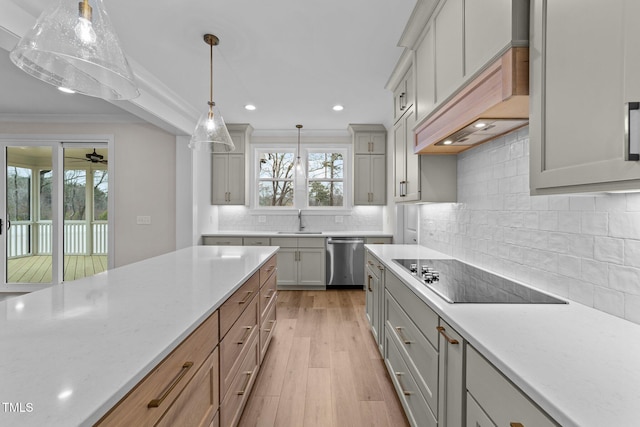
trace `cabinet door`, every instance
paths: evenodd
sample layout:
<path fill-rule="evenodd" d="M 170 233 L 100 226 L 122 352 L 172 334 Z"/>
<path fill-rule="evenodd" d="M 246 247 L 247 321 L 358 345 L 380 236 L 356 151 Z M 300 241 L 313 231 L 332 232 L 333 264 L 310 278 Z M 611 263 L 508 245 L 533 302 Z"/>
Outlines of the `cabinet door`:
<path fill-rule="evenodd" d="M 443 426 L 459 426 L 463 425 L 463 416 L 464 399 L 466 388 L 464 382 L 464 357 L 463 338 L 449 325 L 440 318 L 439 359 L 439 395 L 438 404 L 439 424 Z"/>
<path fill-rule="evenodd" d="M 432 112 L 435 106 L 435 64 L 434 35 L 433 26 L 429 25 L 423 38 L 416 50 L 415 74 L 419 77 L 416 81 L 416 115 L 420 121 L 427 115 Z"/>
<path fill-rule="evenodd" d="M 448 97 L 459 87 L 462 82 L 464 74 L 463 65 L 463 15 L 462 0 L 445 0 L 440 10 L 436 14 L 434 23 L 435 27 L 435 55 L 436 77 L 436 97 L 438 104 Z"/>
<path fill-rule="evenodd" d="M 404 201 L 403 193 L 406 177 L 406 160 L 405 149 L 406 131 L 405 120 L 399 120 L 394 127 L 394 201 L 399 202 Z"/>
<path fill-rule="evenodd" d="M 411 108 L 403 119 L 406 123 L 405 124 L 406 133 L 405 138 L 405 154 L 406 158 L 405 163 L 405 180 L 406 180 L 404 201 L 416 201 L 420 199 L 420 191 L 421 187 L 420 176 L 420 157 L 413 152 L 415 137 L 413 130 L 415 123 L 415 117 L 413 113 L 413 108 Z"/>
<path fill-rule="evenodd" d="M 245 160 L 244 155 L 240 154 L 232 154 L 228 156 L 228 182 L 227 186 L 229 195 L 227 204 L 236 205 L 243 205 L 245 202 L 245 176 L 244 172 Z"/>
<path fill-rule="evenodd" d="M 386 133 L 372 133 L 370 135 L 371 149 L 370 154 L 386 154 Z"/>
<path fill-rule="evenodd" d="M 640 161 L 625 161 L 625 100 L 639 101 L 637 72 L 631 71 L 639 62 L 636 48 L 628 45 L 636 43 L 633 34 L 638 31 L 630 10 L 638 7 L 633 1 L 613 0 L 605 3 L 594 0 L 582 1 L 577 0 L 557 2 L 538 0 L 532 3 L 532 32 L 531 36 L 532 86 L 538 88 L 531 93 L 531 118 L 530 133 L 531 155 L 531 190 L 533 194 L 563 193 L 640 188 Z M 576 14 L 576 8 L 584 12 Z"/>
<path fill-rule="evenodd" d="M 298 265 L 298 284 L 302 286 L 311 286 L 316 287 L 325 286 L 325 248 L 300 248 L 298 251 L 298 256 L 299 260 Z M 280 275 L 280 270 L 278 270 L 278 274 Z"/>
<path fill-rule="evenodd" d="M 465 75 L 470 76 L 477 72 L 505 47 L 511 44 L 512 32 L 512 4 L 515 0 L 485 0 L 481 1 L 464 1 L 464 45 Z"/>
<path fill-rule="evenodd" d="M 386 205 L 386 156 L 382 155 L 371 155 L 370 158 L 371 171 L 370 176 L 370 188 L 371 196 L 369 205 Z"/>
<path fill-rule="evenodd" d="M 371 189 L 371 159 L 373 156 L 366 154 L 356 154 L 354 161 L 354 205 L 370 205 L 372 200 Z"/>
<path fill-rule="evenodd" d="M 278 252 L 278 263 L 277 282 L 278 286 L 282 285 L 287 286 L 297 285 L 297 272 L 298 268 L 297 255 L 297 248 L 291 248 L 281 247 Z"/>
<path fill-rule="evenodd" d="M 370 270 L 369 268 L 365 268 L 365 292 L 366 290 L 365 299 L 365 312 L 374 336 L 377 341 L 377 326 L 374 322 L 374 284 L 373 282 L 376 277 Z"/>
<path fill-rule="evenodd" d="M 228 159 L 228 155 L 224 154 L 214 154 L 212 157 L 212 180 L 211 184 L 212 200 L 213 205 L 227 204 L 228 194 L 228 189 L 227 184 L 229 164 Z"/>

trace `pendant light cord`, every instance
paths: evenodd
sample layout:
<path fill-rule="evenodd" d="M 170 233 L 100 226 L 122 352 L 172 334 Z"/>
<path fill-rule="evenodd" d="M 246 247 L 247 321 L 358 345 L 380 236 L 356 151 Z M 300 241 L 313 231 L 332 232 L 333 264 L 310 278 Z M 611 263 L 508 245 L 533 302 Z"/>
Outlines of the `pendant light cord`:
<path fill-rule="evenodd" d="M 210 44 L 210 105 L 213 105 L 213 44 Z"/>

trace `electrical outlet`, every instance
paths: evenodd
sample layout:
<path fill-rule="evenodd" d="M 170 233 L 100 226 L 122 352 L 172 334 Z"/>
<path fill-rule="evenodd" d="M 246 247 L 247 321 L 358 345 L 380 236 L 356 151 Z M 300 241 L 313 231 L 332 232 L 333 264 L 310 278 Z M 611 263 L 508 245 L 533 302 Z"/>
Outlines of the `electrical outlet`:
<path fill-rule="evenodd" d="M 137 224 L 140 225 L 150 225 L 151 223 L 151 216 L 137 216 Z"/>
<path fill-rule="evenodd" d="M 343 223 L 343 217 L 344 216 L 339 215 L 335 216 L 335 223 Z"/>
<path fill-rule="evenodd" d="M 261 223 L 266 223 L 266 216 L 262 215 L 261 214 L 258 218 L 258 222 Z"/>

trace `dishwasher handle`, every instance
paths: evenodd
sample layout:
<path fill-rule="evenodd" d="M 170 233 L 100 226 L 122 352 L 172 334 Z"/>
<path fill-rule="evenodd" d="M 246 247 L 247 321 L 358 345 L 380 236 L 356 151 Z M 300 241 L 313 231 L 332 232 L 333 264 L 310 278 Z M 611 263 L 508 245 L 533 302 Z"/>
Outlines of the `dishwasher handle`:
<path fill-rule="evenodd" d="M 339 239 L 341 240 L 333 239 L 327 239 L 327 244 L 357 244 L 364 243 L 364 239 Z"/>

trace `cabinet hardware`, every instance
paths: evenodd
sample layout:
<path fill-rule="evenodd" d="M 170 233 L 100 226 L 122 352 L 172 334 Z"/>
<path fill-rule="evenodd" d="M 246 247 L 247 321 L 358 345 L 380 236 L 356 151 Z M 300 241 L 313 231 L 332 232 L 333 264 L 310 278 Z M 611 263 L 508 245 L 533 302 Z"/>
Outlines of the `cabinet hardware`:
<path fill-rule="evenodd" d="M 247 295 L 240 301 L 237 303 L 241 305 L 246 303 L 250 298 L 253 292 L 251 291 L 247 291 L 246 293 Z"/>
<path fill-rule="evenodd" d="M 522 423 L 516 422 L 511 422 L 510 425 L 510 427 L 525 427 Z"/>
<path fill-rule="evenodd" d="M 243 395 L 246 393 L 248 385 L 250 381 L 253 371 L 246 371 L 242 373 L 247 376 L 245 383 L 242 389 L 243 390 L 238 391 L 237 394 L 238 395 Z"/>
<path fill-rule="evenodd" d="M 400 338 L 403 342 L 404 344 L 409 345 L 413 343 L 414 342 L 405 337 L 403 330 L 405 329 L 402 327 L 397 327 L 395 328 Z"/>
<path fill-rule="evenodd" d="M 371 293 L 373 291 L 371 285 L 372 276 L 370 275 L 368 275 L 368 289 Z"/>
<path fill-rule="evenodd" d="M 245 329 L 245 332 L 241 340 L 236 343 L 239 345 L 243 345 L 251 333 L 252 327 L 253 326 L 249 326 L 242 328 Z"/>
<path fill-rule="evenodd" d="M 626 159 L 628 161 L 640 161 L 640 102 L 630 102 L 625 104 L 627 112 L 625 115 L 625 121 Z"/>
<path fill-rule="evenodd" d="M 159 398 L 150 401 L 147 406 L 149 408 L 157 408 L 166 398 L 186 374 L 191 367 L 193 366 L 194 362 L 185 362 L 181 368 L 180 372 L 178 374 L 174 379 L 171 384 L 167 387 Z"/>
<path fill-rule="evenodd" d="M 458 344 L 459 344 L 458 340 L 452 338 L 447 335 L 445 331 L 445 328 L 441 326 L 437 326 L 436 328 L 440 333 L 448 342 L 448 343 L 453 345 Z"/>
<path fill-rule="evenodd" d="M 275 291 L 271 290 L 270 289 L 269 294 L 265 295 L 266 300 L 267 299 L 269 299 L 273 296 L 274 292 Z"/>
<path fill-rule="evenodd" d="M 395 372 L 399 385 L 402 391 L 403 395 L 408 396 L 412 395 L 414 393 L 410 391 L 407 391 L 403 385 L 401 380 L 400 377 L 405 374 L 402 372 Z"/>
<path fill-rule="evenodd" d="M 372 142 L 368 142 L 368 150 L 369 152 L 373 152 L 372 144 L 373 144 Z"/>
<path fill-rule="evenodd" d="M 403 93 L 401 93 L 399 97 L 400 101 L 400 110 L 403 111 L 406 107 L 406 105 L 404 101 L 405 95 L 404 91 Z"/>
<path fill-rule="evenodd" d="M 385 270 L 384 269 L 384 267 L 380 265 L 378 265 L 377 268 L 381 271 Z"/>
<path fill-rule="evenodd" d="M 368 260 L 367 263 L 372 266 L 374 265 L 374 263 Z"/>
<path fill-rule="evenodd" d="M 269 322 L 272 327 L 275 322 L 276 324 L 276 321 L 274 320 L 270 320 Z M 263 329 L 264 332 L 271 332 L 272 329 L 270 328 L 266 329 Z"/>
<path fill-rule="evenodd" d="M 399 193 L 400 197 L 405 197 L 406 195 L 406 185 L 407 181 L 400 181 L 399 186 Z"/>

